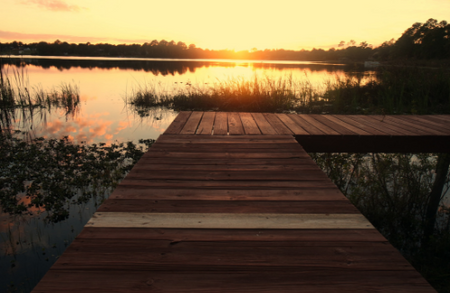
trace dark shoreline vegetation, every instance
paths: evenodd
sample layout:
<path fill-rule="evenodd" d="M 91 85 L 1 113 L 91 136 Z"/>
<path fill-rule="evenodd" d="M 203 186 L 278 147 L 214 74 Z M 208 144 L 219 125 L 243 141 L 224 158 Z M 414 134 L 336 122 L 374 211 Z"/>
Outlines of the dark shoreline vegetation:
<path fill-rule="evenodd" d="M 389 66 L 376 69 L 374 75 L 370 77 L 359 75 L 332 81 L 324 81 L 323 88 L 314 87 L 308 79 L 294 79 L 290 76 L 276 79 L 255 75 L 250 81 L 239 78 L 230 79 L 209 85 L 186 84 L 184 89 L 169 93 L 160 93 L 155 84 L 138 84 L 124 97 L 124 101 L 128 108 L 142 117 L 147 116 L 149 111 L 155 107 L 165 107 L 177 110 L 222 111 L 269 112 L 293 112 L 313 114 L 450 114 L 450 69 L 436 69 L 401 67 Z"/>
<path fill-rule="evenodd" d="M 26 44 L 16 41 L 9 43 L 0 43 L 0 54 L 7 55 L 35 55 L 50 56 L 131 57 L 154 58 L 225 59 L 270 60 L 328 61 L 333 60 L 362 61 L 370 59 L 381 61 L 396 60 L 440 60 L 447 59 L 447 64 L 450 59 L 450 25 L 444 20 L 439 22 L 432 18 L 423 23 L 416 23 L 406 30 L 400 38 L 396 40 L 392 39 L 375 48 L 366 42 L 362 42 L 358 46 L 354 40 L 347 42 L 341 41 L 337 48 L 304 50 L 297 51 L 280 49 L 267 50 L 259 50 L 255 48 L 250 51 L 218 50 L 213 50 L 198 48 L 193 44 L 188 45 L 183 42 L 156 40 L 142 44 L 119 45 L 82 43 L 76 44 L 57 40 L 53 43 L 42 42 Z"/>

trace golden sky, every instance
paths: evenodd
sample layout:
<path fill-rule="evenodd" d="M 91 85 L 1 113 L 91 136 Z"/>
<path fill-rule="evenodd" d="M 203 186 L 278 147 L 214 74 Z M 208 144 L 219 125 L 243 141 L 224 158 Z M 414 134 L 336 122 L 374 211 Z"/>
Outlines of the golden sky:
<path fill-rule="evenodd" d="M 201 48 L 247 50 L 254 48 L 261 49 L 273 49 L 280 48 L 297 50 L 302 49 L 337 47 L 340 41 L 355 40 L 357 44 L 366 41 L 370 44 L 378 45 L 393 38 L 397 39 L 408 28 L 415 22 L 424 22 L 430 18 L 449 21 L 450 0 L 380 0 L 374 1 L 352 0 L 318 0 L 306 1 L 280 0 L 272 1 L 250 0 L 157 0 L 1 0 L 0 11 L 0 42 L 21 41 L 26 43 L 40 41 L 52 42 L 58 39 L 69 42 L 114 43 L 144 43 L 152 40 L 183 41 L 188 45 L 192 43 Z"/>

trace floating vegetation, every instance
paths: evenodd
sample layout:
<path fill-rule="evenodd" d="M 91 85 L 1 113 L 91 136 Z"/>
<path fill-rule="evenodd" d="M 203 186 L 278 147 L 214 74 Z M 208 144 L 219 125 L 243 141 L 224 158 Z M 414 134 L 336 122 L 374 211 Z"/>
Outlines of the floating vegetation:
<path fill-rule="evenodd" d="M 42 138 L 37 138 L 27 142 L 16 134 L 2 133 L 0 137 L 0 155 L 2 159 L 0 163 L 0 202 L 3 212 L 11 214 L 18 214 L 29 213 L 32 208 L 38 209 L 43 208 L 47 213 L 47 219 L 52 222 L 58 222 L 67 218 L 69 214 L 69 205 L 87 202 L 90 198 L 102 195 L 108 190 L 112 190 L 127 173 L 153 142 L 153 140 L 141 140 L 140 145 L 136 145 L 131 142 L 107 145 L 103 143 L 99 144 L 75 144 L 71 142 L 67 138 L 46 140 Z"/>

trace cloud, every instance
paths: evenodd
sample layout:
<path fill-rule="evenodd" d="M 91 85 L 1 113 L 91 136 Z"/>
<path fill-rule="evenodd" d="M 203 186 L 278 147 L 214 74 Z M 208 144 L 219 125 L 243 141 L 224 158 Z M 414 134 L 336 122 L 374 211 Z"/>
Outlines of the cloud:
<path fill-rule="evenodd" d="M 33 42 L 37 42 L 41 41 L 48 42 L 53 42 L 58 39 L 63 42 L 65 41 L 71 43 L 84 43 L 89 42 L 94 43 L 109 43 L 113 44 L 126 43 L 142 43 L 149 42 L 149 39 L 125 39 L 115 38 L 93 37 L 83 37 L 70 35 L 52 34 L 33 34 L 23 33 L 17 32 L 5 31 L 0 30 L 0 41 L 12 41 Z"/>
<path fill-rule="evenodd" d="M 78 6 L 79 5 L 71 5 L 61 0 L 23 0 L 19 3 L 26 5 L 35 5 L 40 8 L 52 11 L 60 11 L 75 12 L 79 12 L 83 10 L 87 10 L 87 8 Z"/>

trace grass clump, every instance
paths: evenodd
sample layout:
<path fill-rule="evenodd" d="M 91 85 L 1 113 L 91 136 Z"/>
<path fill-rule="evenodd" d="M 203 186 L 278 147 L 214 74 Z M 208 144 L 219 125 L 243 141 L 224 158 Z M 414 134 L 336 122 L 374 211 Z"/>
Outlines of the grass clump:
<path fill-rule="evenodd" d="M 217 82 L 210 86 L 198 86 L 187 83 L 185 87 L 172 92 L 158 93 L 154 86 L 144 87 L 139 86 L 133 92 L 131 96 L 125 99 L 127 105 L 131 106 L 134 111 L 142 112 L 152 107 L 159 106 L 164 106 L 176 110 L 202 110 L 258 112 L 278 112 L 289 111 L 308 104 L 318 99 L 317 93 L 312 88 L 312 84 L 306 81 L 294 80 L 291 76 L 274 79 L 267 77 L 260 77 L 256 75 L 249 80 L 239 77 Z"/>
<path fill-rule="evenodd" d="M 11 76 L 2 70 L 0 72 L 0 129 L 4 129 L 8 128 L 12 125 L 14 120 L 18 119 L 24 123 L 32 121 L 35 114 L 50 112 L 54 109 L 63 109 L 66 115 L 74 115 L 79 111 L 80 101 L 80 93 L 77 85 L 62 83 L 58 88 L 51 90 L 45 90 L 38 86 L 30 87 L 26 72 L 15 70 Z"/>

